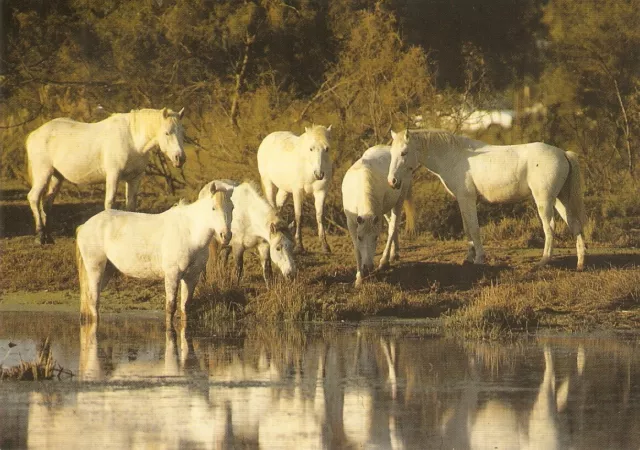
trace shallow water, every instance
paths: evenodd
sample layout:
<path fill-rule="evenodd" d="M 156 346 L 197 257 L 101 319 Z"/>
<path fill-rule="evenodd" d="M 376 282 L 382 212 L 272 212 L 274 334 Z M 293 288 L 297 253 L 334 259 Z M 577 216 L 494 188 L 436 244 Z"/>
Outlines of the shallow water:
<path fill-rule="evenodd" d="M 349 325 L 259 327 L 246 330 L 165 330 L 161 314 L 105 316 L 99 327 L 79 326 L 77 314 L 52 313 L 2 312 L 0 316 L 0 360 L 5 367 L 34 357 L 41 337 L 51 337 L 54 360 L 76 376 L 44 382 L 0 382 L 0 449 L 17 448 L 312 448 L 586 448 L 640 448 L 640 356 L 636 336 L 540 337 L 509 345 L 444 339 L 432 333 L 428 323 L 415 321 L 362 323 Z M 9 341 L 18 345 L 9 350 Z"/>

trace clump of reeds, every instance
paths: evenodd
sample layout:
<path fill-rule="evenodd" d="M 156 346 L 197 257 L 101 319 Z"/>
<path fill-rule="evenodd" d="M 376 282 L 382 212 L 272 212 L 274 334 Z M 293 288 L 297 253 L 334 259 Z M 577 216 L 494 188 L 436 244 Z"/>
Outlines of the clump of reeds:
<path fill-rule="evenodd" d="M 515 332 L 527 331 L 538 326 L 539 317 L 531 302 L 531 297 L 526 294 L 527 286 L 519 285 L 491 285 L 481 289 L 478 299 L 460 310 L 445 320 L 447 327 L 461 332 L 467 337 L 495 339 L 505 337 Z"/>
<path fill-rule="evenodd" d="M 275 277 L 272 281 L 269 289 L 263 292 L 250 302 L 249 308 L 252 318 L 261 321 L 293 321 L 312 320 L 316 318 L 316 311 L 313 293 L 305 282 L 298 277 L 290 280 L 286 280 L 280 277 Z"/>
<path fill-rule="evenodd" d="M 189 311 L 203 324 L 208 324 L 235 321 L 243 317 L 247 299 L 245 291 L 239 284 L 235 272 L 229 269 L 220 263 L 207 265 L 206 275 L 202 277 L 198 285 L 195 301 Z"/>
<path fill-rule="evenodd" d="M 51 380 L 56 375 L 58 379 L 63 374 L 68 375 L 72 375 L 70 372 L 57 365 L 53 359 L 51 352 L 51 347 L 49 338 L 45 338 L 41 344 L 36 359 L 30 362 L 22 361 L 16 366 L 4 368 L 0 364 L 0 380 L 34 381 L 47 380 Z"/>

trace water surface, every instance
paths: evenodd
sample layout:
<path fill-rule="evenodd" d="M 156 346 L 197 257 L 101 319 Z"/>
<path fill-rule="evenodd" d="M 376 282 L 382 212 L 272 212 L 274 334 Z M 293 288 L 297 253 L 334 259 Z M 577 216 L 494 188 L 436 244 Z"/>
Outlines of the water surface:
<path fill-rule="evenodd" d="M 50 336 L 55 361 L 76 375 L 49 382 L 0 382 L 0 449 L 19 448 L 296 448 L 430 448 L 575 448 L 640 448 L 640 361 L 636 336 L 538 337 L 510 345 L 445 339 L 433 334 L 427 322 L 378 322 L 317 326 L 265 326 L 234 330 L 165 330 L 162 315 L 135 315 L 105 316 L 99 326 L 79 326 L 77 314 L 54 313 L 4 312 L 0 314 L 0 360 L 5 367 L 34 357 L 41 338 Z M 18 345 L 9 350 L 9 341 Z"/>

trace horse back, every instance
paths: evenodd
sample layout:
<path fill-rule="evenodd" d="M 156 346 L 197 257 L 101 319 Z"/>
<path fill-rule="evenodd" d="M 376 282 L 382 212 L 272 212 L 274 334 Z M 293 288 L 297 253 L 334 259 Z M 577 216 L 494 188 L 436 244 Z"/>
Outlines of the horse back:
<path fill-rule="evenodd" d="M 121 118 L 116 117 L 95 123 L 88 123 L 80 122 L 67 118 L 57 118 L 46 123 L 30 134 L 26 144 L 28 157 L 31 165 L 35 168 L 39 166 L 53 167 L 66 179 L 77 184 L 97 183 L 105 181 L 106 163 L 105 152 L 109 153 L 111 160 L 121 161 L 114 165 L 127 166 L 131 146 L 128 137 L 128 128 Z"/>

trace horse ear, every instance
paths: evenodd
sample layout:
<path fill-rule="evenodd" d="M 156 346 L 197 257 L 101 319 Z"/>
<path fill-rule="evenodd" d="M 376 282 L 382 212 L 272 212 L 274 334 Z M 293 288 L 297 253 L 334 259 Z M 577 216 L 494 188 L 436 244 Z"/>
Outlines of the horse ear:
<path fill-rule="evenodd" d="M 410 136 L 409 131 L 407 128 L 404 132 L 404 139 L 405 141 L 409 141 Z"/>
<path fill-rule="evenodd" d="M 357 216 L 356 220 L 358 224 L 362 224 L 364 221 L 364 220 L 361 216 Z"/>
<path fill-rule="evenodd" d="M 391 136 L 393 140 L 395 140 L 397 135 L 392 129 L 391 131 Z"/>
<path fill-rule="evenodd" d="M 217 189 L 215 181 L 210 184 L 210 191 L 212 195 L 216 193 Z"/>
<path fill-rule="evenodd" d="M 331 124 L 327 127 L 326 131 L 329 132 L 332 130 L 332 124 Z"/>
<path fill-rule="evenodd" d="M 168 116 L 168 111 L 166 107 L 165 106 L 162 110 L 162 115 L 164 119 L 165 117 L 165 120 Z"/>
<path fill-rule="evenodd" d="M 295 220 L 291 222 L 290 222 L 288 226 L 289 230 L 292 232 L 296 231 L 295 230 L 296 225 Z"/>
<path fill-rule="evenodd" d="M 185 108 L 183 107 L 178 113 L 179 120 L 180 119 L 182 119 L 184 115 Z"/>
<path fill-rule="evenodd" d="M 376 215 L 375 217 L 374 215 L 373 223 L 374 225 L 378 223 L 379 219 L 380 218 Z"/>
<path fill-rule="evenodd" d="M 305 127 L 305 133 L 308 133 L 310 131 L 309 127 Z"/>
<path fill-rule="evenodd" d="M 275 223 L 272 222 L 270 225 L 270 232 L 271 234 L 275 234 L 277 232 L 277 228 Z"/>

